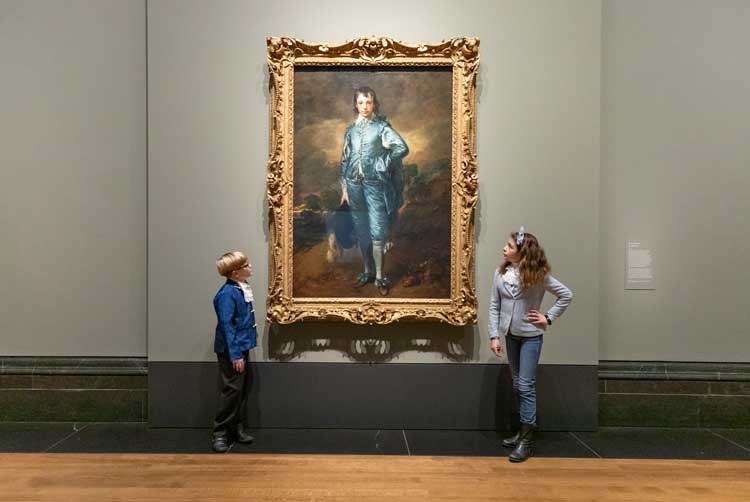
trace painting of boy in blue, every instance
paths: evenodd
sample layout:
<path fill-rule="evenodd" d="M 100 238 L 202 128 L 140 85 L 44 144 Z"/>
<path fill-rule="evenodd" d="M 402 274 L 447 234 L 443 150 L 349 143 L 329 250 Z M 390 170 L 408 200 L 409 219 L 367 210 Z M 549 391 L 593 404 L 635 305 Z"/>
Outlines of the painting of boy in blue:
<path fill-rule="evenodd" d="M 398 210 L 403 203 L 402 159 L 410 152 L 407 144 L 386 118 L 378 115 L 379 105 L 375 91 L 369 87 L 361 87 L 355 90 L 353 97 L 354 111 L 358 116 L 345 130 L 340 176 L 342 195 L 341 202 L 349 204 L 364 268 L 352 285 L 358 289 L 373 281 L 380 294 L 386 296 L 390 292 L 391 282 L 383 273 L 385 247 Z"/>
<path fill-rule="evenodd" d="M 425 70 L 420 68 L 326 68 L 302 67 L 294 71 L 293 187 L 292 191 L 293 293 L 294 298 L 425 298 L 446 299 L 451 298 L 452 156 L 455 145 L 452 125 L 453 77 L 451 67 Z"/>

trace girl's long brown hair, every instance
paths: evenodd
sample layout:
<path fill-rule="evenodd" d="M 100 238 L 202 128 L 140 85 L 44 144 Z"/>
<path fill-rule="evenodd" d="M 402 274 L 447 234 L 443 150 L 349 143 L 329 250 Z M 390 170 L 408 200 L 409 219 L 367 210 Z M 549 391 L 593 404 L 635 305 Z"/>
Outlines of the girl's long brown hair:
<path fill-rule="evenodd" d="M 544 281 L 545 276 L 551 271 L 551 267 L 548 262 L 544 250 L 540 245 L 536 237 L 532 234 L 525 232 L 525 238 L 518 250 L 521 258 L 519 264 L 519 272 L 522 290 L 528 288 Z M 500 273 L 504 274 L 512 262 L 506 261 L 500 265 Z M 518 232 L 513 232 L 510 236 L 514 243 L 517 242 Z"/>

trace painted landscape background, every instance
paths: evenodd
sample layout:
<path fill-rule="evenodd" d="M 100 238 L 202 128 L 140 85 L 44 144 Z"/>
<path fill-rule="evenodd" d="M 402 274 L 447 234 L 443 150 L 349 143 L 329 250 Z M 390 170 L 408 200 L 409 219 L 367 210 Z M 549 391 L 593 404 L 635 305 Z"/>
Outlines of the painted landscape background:
<path fill-rule="evenodd" d="M 450 227 L 452 80 L 451 69 L 353 70 L 295 68 L 294 155 L 294 225 L 293 296 L 297 298 L 380 297 L 374 285 L 369 284 L 359 290 L 353 287 L 357 274 L 363 270 L 357 246 L 334 256 L 326 223 L 338 208 L 341 198 L 339 171 L 345 129 L 356 117 L 353 107 L 353 90 L 367 85 L 376 91 L 380 105 L 380 117 L 384 115 L 409 146 L 410 152 L 403 160 L 404 201 L 391 235 L 392 246 L 384 257 L 384 273 L 394 283 L 388 298 L 448 298 L 450 294 Z"/>

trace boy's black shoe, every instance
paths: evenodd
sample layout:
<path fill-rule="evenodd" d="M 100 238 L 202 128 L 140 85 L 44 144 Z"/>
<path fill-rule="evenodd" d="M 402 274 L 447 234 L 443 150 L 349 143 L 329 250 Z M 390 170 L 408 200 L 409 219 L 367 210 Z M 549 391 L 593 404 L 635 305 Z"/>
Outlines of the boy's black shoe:
<path fill-rule="evenodd" d="M 374 281 L 375 281 L 375 277 L 364 273 L 360 273 L 357 278 L 356 282 L 354 283 L 353 287 L 358 289 Z"/>
<path fill-rule="evenodd" d="M 229 450 L 229 446 L 226 437 L 218 437 L 214 438 L 212 446 L 214 452 L 219 453 L 224 453 Z"/>
<path fill-rule="evenodd" d="M 382 278 L 380 279 L 375 279 L 375 283 L 381 296 L 387 296 L 390 290 L 391 284 L 390 280 L 386 278 Z"/>
<path fill-rule="evenodd" d="M 237 442 L 244 444 L 249 444 L 253 442 L 254 441 L 254 437 L 252 435 L 248 434 L 243 431 L 238 431 L 236 438 Z"/>

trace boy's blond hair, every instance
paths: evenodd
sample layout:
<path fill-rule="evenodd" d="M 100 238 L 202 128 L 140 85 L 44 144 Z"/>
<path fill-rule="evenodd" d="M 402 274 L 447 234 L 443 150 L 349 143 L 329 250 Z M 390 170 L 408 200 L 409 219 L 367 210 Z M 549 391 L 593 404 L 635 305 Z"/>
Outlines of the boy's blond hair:
<path fill-rule="evenodd" d="M 233 272 L 242 268 L 248 263 L 248 259 L 245 254 L 240 251 L 234 251 L 223 254 L 216 262 L 217 270 L 221 276 L 229 278 L 232 273 Z"/>

